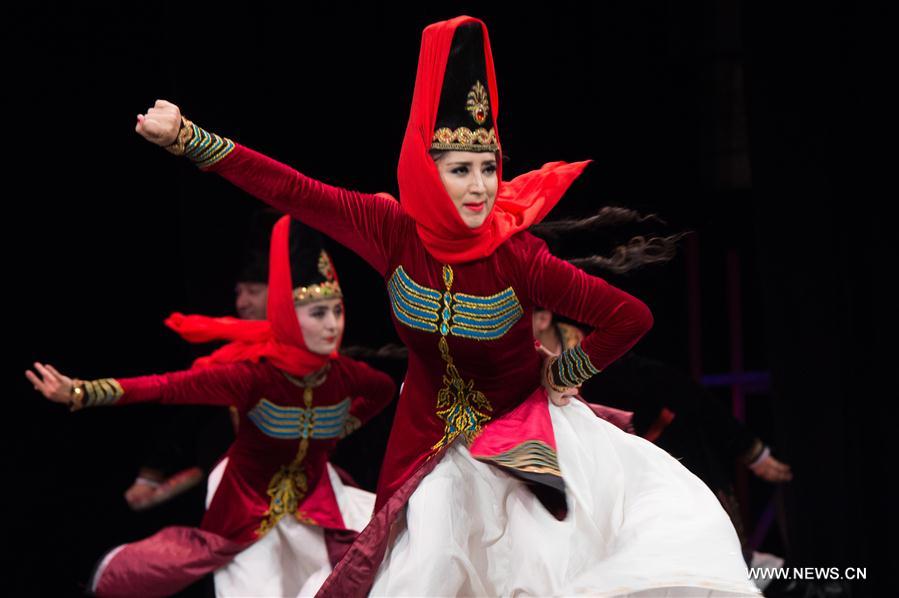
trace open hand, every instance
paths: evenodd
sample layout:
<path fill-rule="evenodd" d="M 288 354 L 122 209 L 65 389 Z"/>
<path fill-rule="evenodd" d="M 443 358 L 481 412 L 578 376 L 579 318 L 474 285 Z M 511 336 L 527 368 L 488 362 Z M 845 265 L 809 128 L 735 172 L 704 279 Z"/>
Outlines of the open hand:
<path fill-rule="evenodd" d="M 71 402 L 73 397 L 72 393 L 74 385 L 74 381 L 70 378 L 62 374 L 49 364 L 45 365 L 35 361 L 34 366 L 35 370 L 40 374 L 40 377 L 30 370 L 26 370 L 25 375 L 28 380 L 34 385 L 35 390 L 39 391 L 48 399 L 54 402 L 67 404 Z"/>

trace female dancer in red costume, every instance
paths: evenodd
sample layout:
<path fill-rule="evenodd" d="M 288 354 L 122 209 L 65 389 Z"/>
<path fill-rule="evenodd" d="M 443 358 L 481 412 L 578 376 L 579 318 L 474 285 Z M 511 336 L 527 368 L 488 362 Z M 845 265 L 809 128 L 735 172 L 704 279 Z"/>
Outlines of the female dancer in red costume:
<path fill-rule="evenodd" d="M 25 376 L 50 400 L 77 408 L 150 402 L 234 406 L 241 417 L 237 437 L 210 479 L 211 501 L 200 528 L 167 527 L 152 537 L 112 549 L 101 561 L 91 581 L 91 591 L 101 596 L 160 596 L 173 594 L 213 570 L 217 595 L 311 595 L 317 590 L 356 534 L 369 521 L 375 496 L 345 484 L 328 459 L 338 440 L 374 416 L 393 398 L 395 385 L 387 375 L 338 354 L 344 326 L 342 293 L 332 263 L 320 246 L 319 234 L 312 231 L 293 240 L 302 244 L 294 264 L 290 264 L 290 218 L 285 216 L 275 225 L 271 243 L 267 320 L 257 321 L 174 314 L 166 323 L 190 342 L 226 339 L 232 342 L 197 362 L 191 370 L 152 376 L 84 381 L 70 379 L 51 366 L 38 363 Z"/>
<path fill-rule="evenodd" d="M 427 26 L 424 30 L 411 112 L 399 160 L 399 202 L 384 194 L 371 195 L 329 186 L 185 120 L 176 106 L 163 100 L 137 119 L 136 132 L 316 228 L 357 252 L 385 277 L 396 328 L 409 349 L 409 365 L 378 487 L 375 515 L 319 592 L 327 596 L 384 595 L 624 595 L 650 591 L 654 595 L 758 595 L 749 582 L 734 529 L 712 493 L 668 454 L 596 417 L 584 403 L 568 400 L 575 387 L 626 352 L 651 327 L 651 313 L 641 301 L 551 255 L 526 229 L 545 217 L 587 163 L 554 163 L 504 182 L 497 125 L 498 96 L 486 25 L 467 16 Z M 536 304 L 594 327 L 580 346 L 544 360 L 533 349 L 530 314 Z"/>

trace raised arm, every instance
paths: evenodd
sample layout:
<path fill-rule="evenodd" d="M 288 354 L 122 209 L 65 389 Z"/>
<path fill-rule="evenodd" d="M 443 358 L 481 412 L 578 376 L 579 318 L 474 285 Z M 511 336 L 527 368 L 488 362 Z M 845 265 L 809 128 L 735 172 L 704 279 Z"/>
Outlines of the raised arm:
<path fill-rule="evenodd" d="M 254 377 L 251 364 L 245 363 L 226 364 L 156 375 L 126 378 L 108 378 L 86 381 L 70 378 L 62 374 L 50 365 L 35 363 L 35 369 L 40 376 L 28 370 L 26 376 L 36 389 L 51 401 L 67 404 L 74 410 L 87 407 L 153 402 L 173 404 L 217 405 L 243 407 L 252 393 Z"/>
<path fill-rule="evenodd" d="M 331 186 L 306 176 L 292 168 L 223 137 L 206 131 L 182 117 L 177 106 L 159 99 L 146 115 L 138 115 L 137 132 L 152 142 L 178 155 L 185 155 L 204 171 L 215 172 L 253 196 L 327 234 L 361 256 L 383 275 L 389 266 L 390 240 L 396 238 L 396 228 L 404 217 L 397 201 L 385 196 L 366 194 Z"/>
<path fill-rule="evenodd" d="M 585 337 L 581 345 L 565 351 L 549 365 L 554 386 L 569 388 L 578 386 L 629 350 L 651 327 L 653 320 L 650 310 L 642 301 L 611 285 L 603 279 L 589 275 L 567 262 L 551 255 L 544 242 L 532 237 L 528 241 L 530 247 L 527 271 L 523 273 L 523 283 L 531 300 L 537 305 L 592 327 L 593 331 Z"/>

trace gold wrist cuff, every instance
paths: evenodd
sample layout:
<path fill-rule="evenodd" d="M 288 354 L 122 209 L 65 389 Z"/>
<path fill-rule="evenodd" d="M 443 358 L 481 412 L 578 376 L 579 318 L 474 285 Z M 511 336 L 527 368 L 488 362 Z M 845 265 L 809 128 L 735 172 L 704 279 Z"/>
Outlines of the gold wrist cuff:
<path fill-rule="evenodd" d="M 70 411 L 76 411 L 82 409 L 84 405 L 84 396 L 83 381 L 75 379 L 73 383 L 72 389 L 70 393 L 72 398 L 69 404 Z"/>
<path fill-rule="evenodd" d="M 193 131 L 192 122 L 182 116 L 180 128 L 177 136 L 174 142 L 164 147 L 164 149 L 177 156 L 183 156 L 187 145 L 193 137 Z"/>
<path fill-rule="evenodd" d="M 553 365 L 559 360 L 559 356 L 555 356 L 550 358 L 546 365 L 544 376 L 548 386 L 553 390 L 560 393 L 564 393 L 567 389 L 567 388 L 556 384 L 554 378 L 552 370 Z"/>

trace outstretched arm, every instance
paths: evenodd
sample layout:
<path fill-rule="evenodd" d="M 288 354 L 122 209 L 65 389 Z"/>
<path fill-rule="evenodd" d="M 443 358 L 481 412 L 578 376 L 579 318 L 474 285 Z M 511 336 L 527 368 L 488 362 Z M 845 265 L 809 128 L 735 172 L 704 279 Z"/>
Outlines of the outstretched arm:
<path fill-rule="evenodd" d="M 109 378 L 87 381 L 70 378 L 61 373 L 52 366 L 34 363 L 37 374 L 29 370 L 24 373 L 35 388 L 51 401 L 69 405 L 74 411 L 83 407 L 90 407 L 148 402 L 157 402 L 167 404 L 231 405 L 241 407 L 251 393 L 254 378 L 250 365 L 246 363 L 225 364 L 164 374 L 127 378 Z"/>
<path fill-rule="evenodd" d="M 331 186 L 306 176 L 288 166 L 225 138 L 208 132 L 183 118 L 177 106 L 164 100 L 159 100 L 145 115 L 139 115 L 135 130 L 148 140 L 178 155 L 185 155 L 203 170 L 217 173 L 245 191 L 278 209 L 329 235 L 361 256 L 383 275 L 389 267 L 390 240 L 396 237 L 397 227 L 403 218 L 398 202 L 386 196 L 367 194 Z"/>

